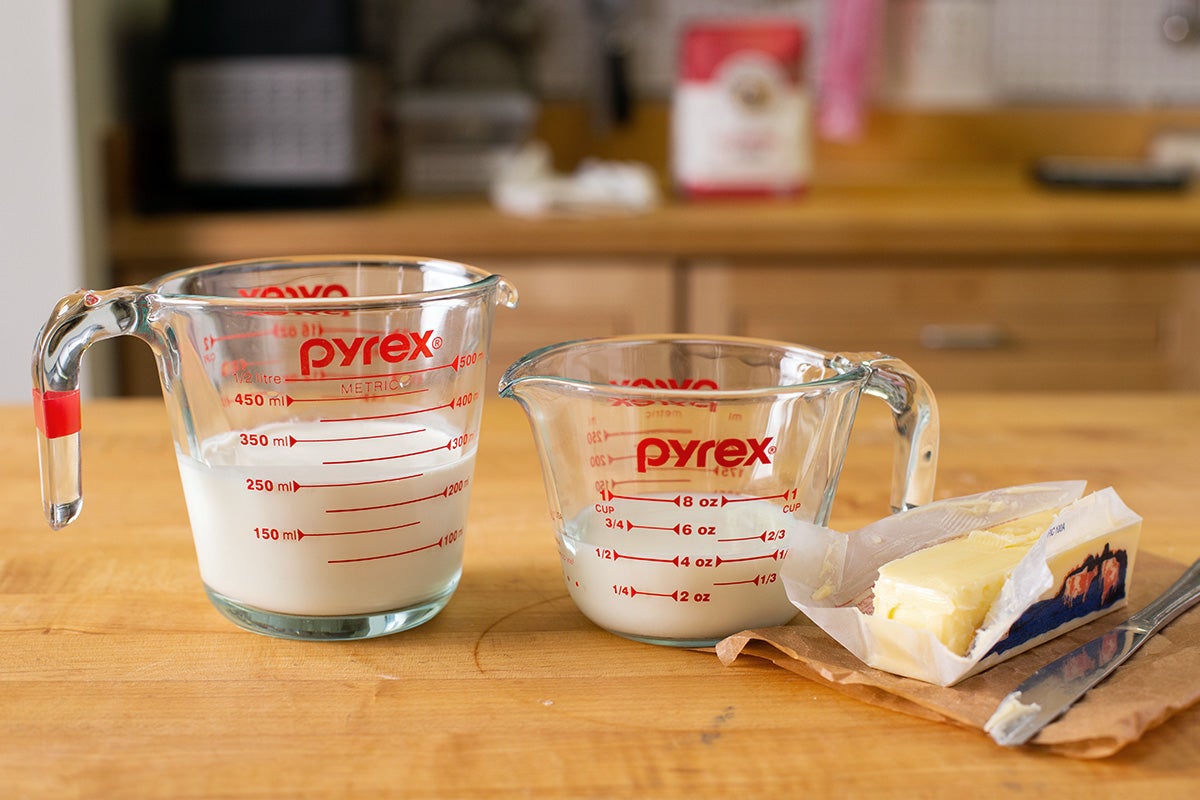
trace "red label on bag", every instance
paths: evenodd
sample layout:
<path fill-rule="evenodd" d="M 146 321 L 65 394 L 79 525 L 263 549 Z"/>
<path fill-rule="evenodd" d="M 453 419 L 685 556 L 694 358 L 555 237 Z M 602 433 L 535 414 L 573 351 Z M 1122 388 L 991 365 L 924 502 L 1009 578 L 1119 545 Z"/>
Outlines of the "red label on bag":
<path fill-rule="evenodd" d="M 80 390 L 41 392 L 35 388 L 32 393 L 36 427 L 48 438 L 53 439 L 71 435 L 79 432 L 81 427 Z"/>
<path fill-rule="evenodd" d="M 732 22 L 696 23 L 684 31 L 679 75 L 682 80 L 707 82 L 715 79 L 721 67 L 731 56 L 748 51 L 758 52 L 777 62 L 791 84 L 802 83 L 803 60 L 805 45 L 805 32 L 799 25 L 789 22 L 764 20 L 759 22 Z"/>

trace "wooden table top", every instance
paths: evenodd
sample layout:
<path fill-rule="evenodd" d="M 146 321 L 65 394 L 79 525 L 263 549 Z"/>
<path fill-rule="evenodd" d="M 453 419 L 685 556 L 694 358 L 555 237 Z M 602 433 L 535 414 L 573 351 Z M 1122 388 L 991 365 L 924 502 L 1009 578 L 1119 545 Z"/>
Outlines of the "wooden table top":
<path fill-rule="evenodd" d="M 710 653 L 642 645 L 601 632 L 577 613 L 563 587 L 531 435 L 517 404 L 488 400 L 473 491 L 463 582 L 449 606 L 430 623 L 405 633 L 357 643 L 302 643 L 267 638 L 237 630 L 210 606 L 200 584 L 164 412 L 157 401 L 94 401 L 84 406 L 85 509 L 79 523 L 53 534 L 41 520 L 31 419 L 28 408 L 0 408 L 0 491 L 5 510 L 0 533 L 0 794 L 7 797 L 697 797 L 749 792 L 756 797 L 1140 796 L 1194 796 L 1200 787 L 1200 706 L 1185 710 L 1111 758 L 1084 762 L 1029 749 L 1003 750 L 982 733 L 875 708 L 754 658 L 725 667 Z M 1200 448 L 1200 395 L 946 395 L 940 397 L 943 438 L 938 497 L 1033 481 L 1084 478 L 1094 490 L 1111 484 L 1144 519 L 1142 549 L 1187 564 L 1200 555 L 1195 505 Z M 891 464 L 887 414 L 864 401 L 835 508 L 834 524 L 847 529 L 885 513 Z"/>

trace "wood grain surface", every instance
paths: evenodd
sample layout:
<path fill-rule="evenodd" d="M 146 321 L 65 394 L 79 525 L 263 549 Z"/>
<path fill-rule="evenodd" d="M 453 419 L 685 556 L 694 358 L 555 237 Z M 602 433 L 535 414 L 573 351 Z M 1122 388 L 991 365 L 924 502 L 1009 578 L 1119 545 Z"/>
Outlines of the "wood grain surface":
<path fill-rule="evenodd" d="M 1200 788 L 1200 708 L 1185 710 L 1110 760 L 1076 761 L 1035 751 L 1001 749 L 982 734 L 869 706 L 753 658 L 724 668 L 713 654 L 637 644 L 597 630 L 575 610 L 562 583 L 531 435 L 516 403 L 488 400 L 473 491 L 463 582 L 447 609 L 425 626 L 394 636 L 358 643 L 299 643 L 241 632 L 212 610 L 201 588 L 164 412 L 157 401 L 96 401 L 84 407 L 85 510 L 79 523 L 53 534 L 41 520 L 32 424 L 28 408 L 0 408 L 0 693 L 0 797 L 310 797 L 1015 797 L 1193 797 Z M 1032 481 L 1083 478 L 1094 488 L 1111 485 L 1145 518 L 1142 547 L 1183 564 L 1200 556 L 1195 504 L 1200 450 L 1200 395 L 943 395 L 939 498 Z M 891 436 L 882 403 L 866 399 L 853 438 L 832 522 L 846 529 L 886 513 Z"/>

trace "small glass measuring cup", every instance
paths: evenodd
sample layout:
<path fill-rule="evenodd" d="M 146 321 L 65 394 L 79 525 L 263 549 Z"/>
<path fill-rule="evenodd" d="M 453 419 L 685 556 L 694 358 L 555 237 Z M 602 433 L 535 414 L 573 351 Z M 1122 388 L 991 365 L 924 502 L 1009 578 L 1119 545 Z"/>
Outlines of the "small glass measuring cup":
<path fill-rule="evenodd" d="M 232 262 L 174 272 L 143 286 L 78 292 L 62 299 L 36 339 L 33 378 L 45 512 L 52 528 L 72 523 L 81 510 L 79 368 L 83 352 L 96 341 L 119 335 L 140 337 L 154 349 L 170 421 L 202 579 L 213 605 L 236 624 L 259 633 L 298 639 L 356 639 L 397 632 L 425 622 L 445 607 L 460 580 L 468 499 L 482 413 L 482 391 L 495 305 L 516 307 L 517 293 L 503 278 L 463 264 L 412 257 L 332 256 Z"/>
<path fill-rule="evenodd" d="M 797 521 L 827 523 L 860 395 L 884 398 L 893 412 L 896 432 L 892 498 L 893 511 L 932 500 L 939 436 L 937 405 L 927 384 L 903 362 L 882 354 L 834 354 L 796 345 L 745 338 L 676 335 L 595 339 L 556 344 L 528 354 L 509 367 L 501 380 L 500 395 L 518 400 L 527 412 L 538 448 L 568 591 L 582 612 L 605 630 L 648 643 L 703 647 L 744 629 L 783 624 L 796 614 L 778 575 Z"/>

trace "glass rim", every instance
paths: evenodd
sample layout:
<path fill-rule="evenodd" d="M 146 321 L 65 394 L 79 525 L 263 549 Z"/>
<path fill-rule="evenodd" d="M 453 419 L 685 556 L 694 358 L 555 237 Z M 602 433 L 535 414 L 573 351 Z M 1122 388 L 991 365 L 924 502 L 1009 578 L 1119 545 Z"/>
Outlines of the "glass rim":
<path fill-rule="evenodd" d="M 510 394 L 514 386 L 527 381 L 547 382 L 605 396 L 627 396 L 658 400 L 669 399 L 689 402 L 704 398 L 712 400 L 776 396 L 783 392 L 800 392 L 864 380 L 869 370 L 867 365 L 848 356 L 794 343 L 750 337 L 706 334 L 636 334 L 604 337 L 584 338 L 553 343 L 526 353 L 504 371 L 499 388 L 502 395 Z M 602 347 L 607 345 L 641 346 L 708 345 L 766 349 L 808 357 L 811 363 L 831 369 L 834 373 L 815 380 L 729 389 L 695 389 L 679 387 L 605 383 L 590 379 L 551 374 L 541 371 L 518 374 L 531 364 L 555 353 L 564 353 L 590 346 Z"/>
<path fill-rule="evenodd" d="M 183 305 L 225 306 L 247 310 L 265 310 L 278 313 L 292 310 L 313 311 L 334 311 L 365 310 L 420 305 L 433 301 L 468 297 L 486 292 L 502 282 L 502 276 L 472 265 L 452 260 L 409 255 L 333 254 L 322 255 L 269 257 L 218 262 L 168 272 L 142 285 L 164 303 Z M 216 295 L 174 291 L 167 288 L 170 284 L 182 282 L 193 276 L 225 272 L 268 272 L 274 269 L 295 269 L 305 267 L 350 267 L 405 268 L 463 276 L 463 284 L 434 290 L 402 293 L 354 295 L 277 297 Z"/>

